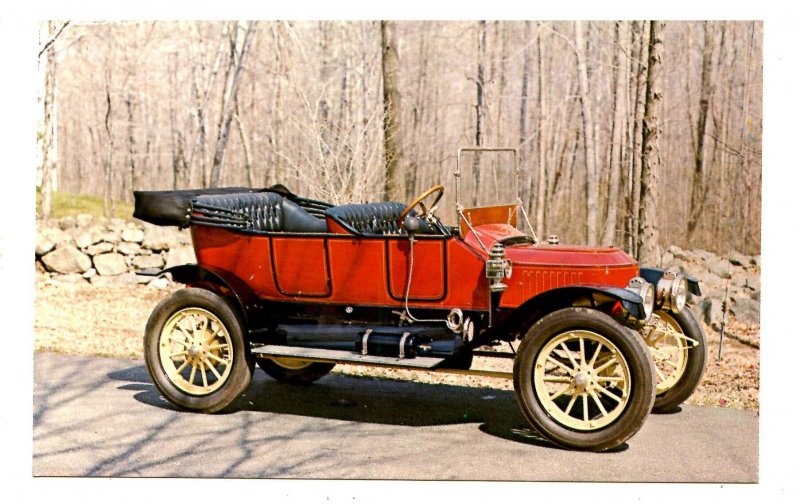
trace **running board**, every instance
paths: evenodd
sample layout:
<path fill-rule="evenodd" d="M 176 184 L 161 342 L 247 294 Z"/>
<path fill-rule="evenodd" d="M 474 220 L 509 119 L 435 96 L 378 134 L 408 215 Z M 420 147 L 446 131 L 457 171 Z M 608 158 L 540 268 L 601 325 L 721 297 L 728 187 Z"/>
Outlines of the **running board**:
<path fill-rule="evenodd" d="M 402 358 L 365 355 L 350 351 L 287 346 L 281 345 L 265 345 L 251 349 L 251 353 L 259 356 L 270 357 L 296 358 L 309 361 L 320 362 L 329 362 L 366 365 L 410 369 L 422 369 L 431 370 L 443 362 L 445 358 L 429 357 Z"/>

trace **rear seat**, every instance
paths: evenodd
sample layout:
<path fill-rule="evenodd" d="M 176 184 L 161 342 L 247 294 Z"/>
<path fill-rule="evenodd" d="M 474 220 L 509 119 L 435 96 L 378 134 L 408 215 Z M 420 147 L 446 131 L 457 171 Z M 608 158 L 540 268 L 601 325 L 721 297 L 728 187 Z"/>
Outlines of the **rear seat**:
<path fill-rule="evenodd" d="M 297 204 L 279 194 L 272 192 L 258 192 L 256 193 L 241 193 L 197 196 L 192 202 L 192 223 L 226 227 L 263 232 L 304 232 L 323 233 L 328 230 L 325 220 L 314 217 Z"/>

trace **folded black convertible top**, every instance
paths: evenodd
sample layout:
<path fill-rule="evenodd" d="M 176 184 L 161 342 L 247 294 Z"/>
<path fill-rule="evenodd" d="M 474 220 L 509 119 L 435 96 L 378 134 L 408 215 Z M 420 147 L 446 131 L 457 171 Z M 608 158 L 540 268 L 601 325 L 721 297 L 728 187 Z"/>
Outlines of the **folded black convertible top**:
<path fill-rule="evenodd" d="M 219 194 L 253 192 L 258 190 L 241 187 L 230 187 L 226 188 L 155 191 L 134 191 L 134 197 L 135 203 L 133 217 L 150 223 L 162 226 L 176 226 L 185 227 L 189 225 L 192 200 L 197 196 L 207 194 Z"/>
<path fill-rule="evenodd" d="M 179 190 L 153 191 L 134 191 L 134 210 L 133 217 L 155 225 L 187 227 L 190 223 L 192 203 L 195 197 L 202 195 L 212 195 L 242 193 L 267 192 L 277 193 L 299 204 L 314 215 L 319 214 L 331 205 L 327 203 L 300 197 L 294 194 L 282 184 L 276 184 L 267 188 L 232 187 Z"/>

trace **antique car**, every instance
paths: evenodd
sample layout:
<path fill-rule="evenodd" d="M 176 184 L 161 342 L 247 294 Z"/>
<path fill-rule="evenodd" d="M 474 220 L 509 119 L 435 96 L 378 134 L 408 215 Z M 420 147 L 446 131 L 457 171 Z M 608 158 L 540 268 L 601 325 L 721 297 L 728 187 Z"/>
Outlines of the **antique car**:
<path fill-rule="evenodd" d="M 186 286 L 157 304 L 146 326 L 143 355 L 152 381 L 164 397 L 181 408 L 210 413 L 225 408 L 249 387 L 256 362 L 270 377 L 285 383 L 308 384 L 326 375 L 338 363 L 512 377 L 517 401 L 526 419 L 541 436 L 562 447 L 600 451 L 616 447 L 638 432 L 651 410 L 673 409 L 693 392 L 703 374 L 706 356 L 705 335 L 686 304 L 691 293 L 700 294 L 697 280 L 669 271 L 643 267 L 618 248 L 560 245 L 555 237 L 539 242 L 519 198 L 519 170 L 513 149 L 460 149 L 455 168 L 455 223 L 449 226 L 435 213 L 445 188 L 436 184 L 408 203 L 382 202 L 336 205 L 295 195 L 281 184 L 265 189 L 238 188 L 135 192 L 135 217 L 157 225 L 189 226 L 197 262 L 160 271 Z M 513 360 L 513 373 L 471 368 L 476 356 Z M 510 152 L 512 161 L 464 167 L 462 156 Z"/>

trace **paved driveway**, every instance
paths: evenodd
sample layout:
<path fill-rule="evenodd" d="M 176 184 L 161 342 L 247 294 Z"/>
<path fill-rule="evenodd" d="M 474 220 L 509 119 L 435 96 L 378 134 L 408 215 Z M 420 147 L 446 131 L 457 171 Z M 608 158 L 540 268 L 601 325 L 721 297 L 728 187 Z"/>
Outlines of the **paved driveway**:
<path fill-rule="evenodd" d="M 206 415 L 179 411 L 161 398 L 151 383 L 142 361 L 36 354 L 34 363 L 33 476 L 103 476 L 453 480 L 723 482 L 758 482 L 758 415 L 750 411 L 686 406 L 676 414 L 650 416 L 642 430 L 614 453 L 583 453 L 560 449 L 531 435 L 510 391 L 330 375 L 310 387 L 279 385 L 257 369 L 252 387 L 223 414 Z"/>

